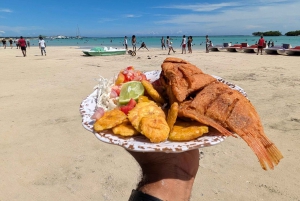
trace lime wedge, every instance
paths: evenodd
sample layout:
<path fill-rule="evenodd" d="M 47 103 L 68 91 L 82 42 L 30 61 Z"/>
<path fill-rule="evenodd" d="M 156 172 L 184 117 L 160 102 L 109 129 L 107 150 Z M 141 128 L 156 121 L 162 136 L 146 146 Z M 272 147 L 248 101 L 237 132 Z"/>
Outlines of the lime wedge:
<path fill-rule="evenodd" d="M 123 105 L 127 104 L 130 100 L 131 99 L 137 100 L 140 96 L 144 94 L 144 88 L 141 82 L 139 81 L 129 81 L 131 82 L 127 82 L 122 85 L 120 94 L 119 98 L 119 102 L 122 106 Z"/>

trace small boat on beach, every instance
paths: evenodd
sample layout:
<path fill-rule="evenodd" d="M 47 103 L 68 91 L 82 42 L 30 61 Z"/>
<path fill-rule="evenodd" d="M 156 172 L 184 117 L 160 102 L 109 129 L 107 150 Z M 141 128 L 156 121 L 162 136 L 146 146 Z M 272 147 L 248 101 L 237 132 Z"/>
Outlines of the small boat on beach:
<path fill-rule="evenodd" d="M 240 44 L 236 44 L 231 46 L 220 48 L 219 51 L 226 50 L 229 52 L 243 52 L 243 48 L 242 50 L 243 47 L 248 47 L 248 43 L 242 43 Z"/>
<path fill-rule="evenodd" d="M 110 48 L 104 47 L 94 47 L 94 48 L 87 50 L 82 50 L 83 53 L 88 56 L 105 56 L 118 55 L 122 55 L 126 53 L 126 49 L 121 49 L 109 47 Z"/>
<path fill-rule="evenodd" d="M 278 54 L 293 56 L 300 56 L 300 46 L 295 46 L 297 47 L 286 49 L 279 49 L 277 50 Z"/>
<path fill-rule="evenodd" d="M 242 48 L 244 53 L 257 53 L 257 51 L 258 45 L 254 44 L 256 45 L 251 45 L 248 47 L 244 47 Z"/>
<path fill-rule="evenodd" d="M 282 50 L 288 49 L 292 47 L 290 44 L 284 44 L 281 46 L 276 46 L 265 48 L 264 49 L 264 50 L 266 54 L 282 54 Z M 279 50 L 281 51 L 278 51 Z"/>
<path fill-rule="evenodd" d="M 224 47 L 221 45 L 216 45 L 214 46 L 210 46 L 208 47 L 209 51 L 219 51 L 218 48 Z"/>

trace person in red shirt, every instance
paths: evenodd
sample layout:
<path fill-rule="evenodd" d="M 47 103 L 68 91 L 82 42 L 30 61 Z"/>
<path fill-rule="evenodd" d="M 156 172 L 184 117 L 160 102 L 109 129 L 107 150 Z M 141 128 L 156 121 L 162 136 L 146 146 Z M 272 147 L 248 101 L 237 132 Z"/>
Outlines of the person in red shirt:
<path fill-rule="evenodd" d="M 23 39 L 22 35 L 18 41 L 20 47 L 24 57 L 26 56 L 26 50 L 27 44 L 25 40 L 26 39 Z"/>
<path fill-rule="evenodd" d="M 262 51 L 265 44 L 265 41 L 262 35 L 261 37 L 258 41 L 258 50 L 257 54 L 258 56 L 260 50 L 261 54 L 262 56 Z"/>

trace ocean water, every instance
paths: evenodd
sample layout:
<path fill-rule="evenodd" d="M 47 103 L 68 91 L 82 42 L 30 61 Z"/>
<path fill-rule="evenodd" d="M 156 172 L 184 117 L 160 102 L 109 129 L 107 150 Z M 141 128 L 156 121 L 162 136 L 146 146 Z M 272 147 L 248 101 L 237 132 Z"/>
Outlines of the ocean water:
<path fill-rule="evenodd" d="M 47 46 L 76 46 L 82 49 L 88 49 L 94 47 L 100 46 L 115 47 L 122 48 L 124 41 L 124 37 L 85 37 L 81 39 L 45 39 Z M 255 44 L 260 37 L 254 36 L 209 36 L 209 39 L 212 41 L 213 45 L 221 45 L 226 42 L 228 43 L 237 44 L 245 42 L 251 45 Z M 293 48 L 296 46 L 300 46 L 300 36 L 268 36 L 264 37 L 266 41 L 272 40 L 274 43 L 274 45 L 280 45 L 284 43 L 291 44 Z M 143 41 L 149 48 L 161 48 L 160 40 L 161 36 L 158 37 L 136 36 L 137 40 L 137 47 L 138 49 Z M 205 49 L 205 36 L 193 36 L 193 49 Z M 171 40 L 172 40 L 174 49 L 180 49 L 181 39 L 182 41 L 182 36 L 170 36 Z M 38 39 L 31 39 L 30 42 L 32 46 L 38 46 Z M 131 41 L 131 37 L 128 37 L 128 46 L 130 50 L 132 48 Z M 164 36 L 164 37 L 166 41 L 166 36 Z"/>

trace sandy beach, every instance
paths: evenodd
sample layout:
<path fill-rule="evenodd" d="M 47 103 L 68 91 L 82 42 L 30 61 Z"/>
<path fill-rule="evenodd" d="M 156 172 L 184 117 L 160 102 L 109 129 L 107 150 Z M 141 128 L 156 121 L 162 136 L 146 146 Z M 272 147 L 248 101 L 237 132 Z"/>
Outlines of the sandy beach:
<path fill-rule="evenodd" d="M 122 147 L 101 142 L 93 134 L 82 127 L 79 105 L 93 90 L 99 75 L 109 78 L 115 75 L 122 69 L 131 65 L 142 71 L 159 70 L 162 62 L 167 56 L 167 50 L 154 49 L 138 51 L 135 57 L 128 55 L 93 57 L 84 56 L 80 49 L 73 47 L 50 47 L 46 48 L 48 56 L 41 56 L 38 47 L 27 48 L 27 57 L 22 56 L 21 50 L 14 48 L 0 49 L 1 67 L 0 92 L 0 162 L 0 201 L 40 201 L 66 200 L 79 201 L 86 200 L 120 201 L 127 200 L 139 179 L 140 170 L 136 162 Z M 206 53 L 202 50 L 195 51 L 191 54 L 182 54 L 178 48 L 176 53 L 171 55 L 184 59 L 196 65 L 206 73 L 219 76 L 243 88 L 260 115 L 266 134 L 276 145 L 285 157 L 274 170 L 263 171 L 255 155 L 243 140 L 231 137 L 216 146 L 208 147 L 199 150 L 201 155 L 199 171 L 193 189 L 191 200 L 260 201 L 280 201 L 284 200 L 299 201 L 300 177 L 299 155 L 300 151 L 299 141 L 300 119 L 300 84 L 299 57 L 276 55 L 261 55 L 241 53 L 217 52 Z"/>

